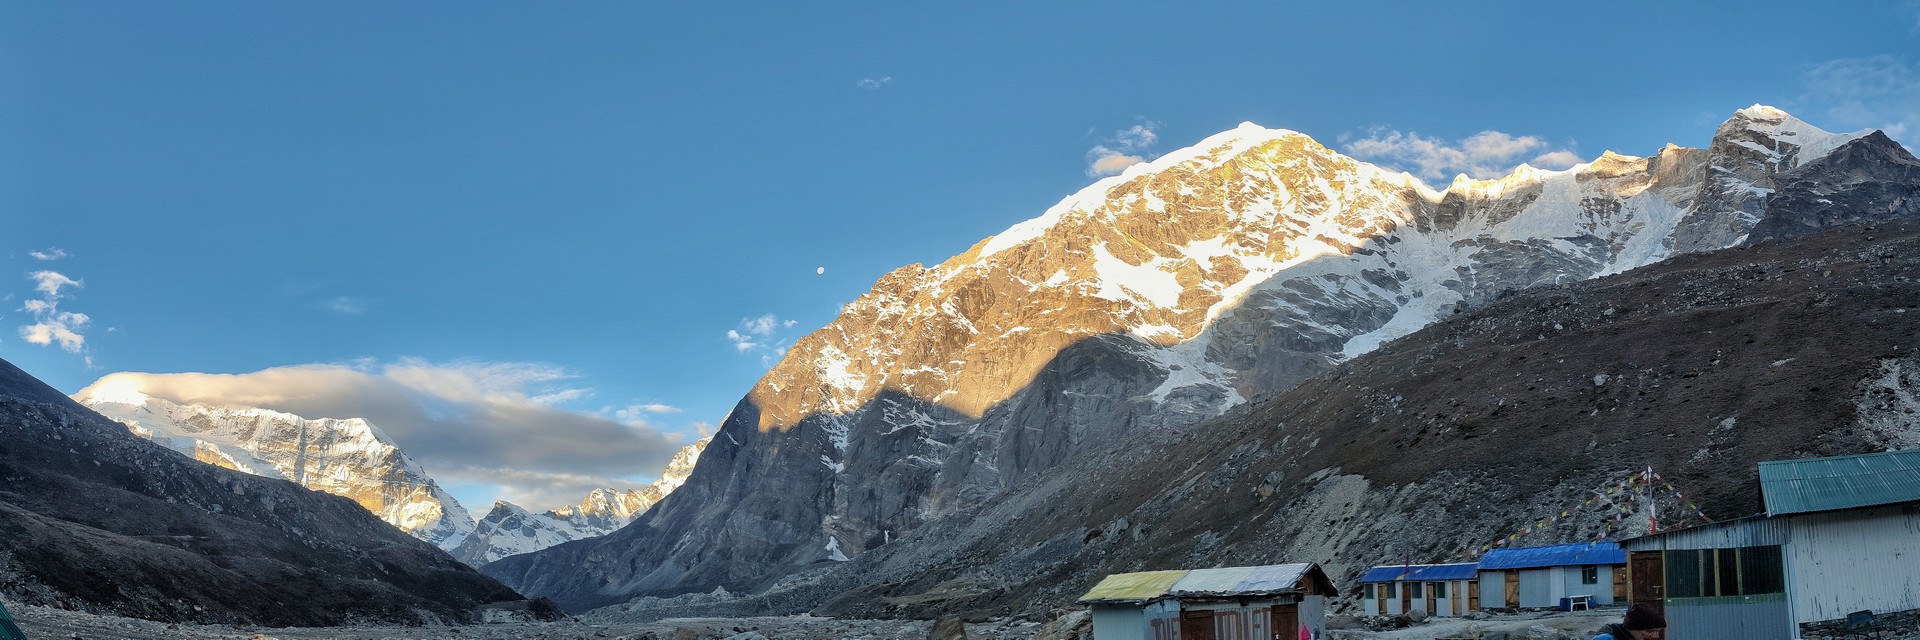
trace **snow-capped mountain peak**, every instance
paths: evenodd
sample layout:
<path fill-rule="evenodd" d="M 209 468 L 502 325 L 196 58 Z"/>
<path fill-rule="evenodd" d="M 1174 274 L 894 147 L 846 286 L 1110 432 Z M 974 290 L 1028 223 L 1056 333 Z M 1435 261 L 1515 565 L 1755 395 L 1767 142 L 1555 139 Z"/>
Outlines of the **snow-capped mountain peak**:
<path fill-rule="evenodd" d="M 608 534 L 625 526 L 684 483 L 712 437 L 706 437 L 684 447 L 677 452 L 655 482 L 648 486 L 632 489 L 595 488 L 587 493 L 579 503 L 537 514 L 507 501 L 497 501 L 477 525 L 475 532 L 463 544 L 451 549 L 456 558 L 473 566 L 480 566 L 507 556 L 535 551 L 567 541 Z"/>
<path fill-rule="evenodd" d="M 350 498 L 391 524 L 416 537 L 449 549 L 459 545 L 473 531 L 473 519 L 461 505 L 438 485 L 379 428 L 363 419 L 311 418 L 260 408 L 182 404 L 146 395 L 131 376 L 109 375 L 73 396 L 76 401 L 129 427 L 134 433 L 200 461 L 251 474 L 290 480 L 307 488 Z"/>

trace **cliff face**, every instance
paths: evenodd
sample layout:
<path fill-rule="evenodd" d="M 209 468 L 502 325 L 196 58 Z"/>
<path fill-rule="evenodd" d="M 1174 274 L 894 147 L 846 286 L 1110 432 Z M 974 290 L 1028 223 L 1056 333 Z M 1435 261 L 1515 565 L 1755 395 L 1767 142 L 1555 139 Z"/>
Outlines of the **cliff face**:
<path fill-rule="evenodd" d="M 734 411 L 683 490 L 616 535 L 495 562 L 487 571 L 518 587 L 580 609 L 646 594 L 759 590 L 792 571 L 858 556 L 916 531 L 934 518 L 971 509 L 1093 447 L 1207 421 L 1257 398 L 1271 396 L 1442 318 L 1528 288 L 1574 282 L 1650 264 L 1684 251 L 1724 247 L 1742 241 L 1763 216 L 1769 181 L 1858 137 L 1827 134 L 1768 107 L 1736 113 L 1705 151 L 1670 146 L 1647 158 L 1609 154 L 1564 172 L 1521 169 L 1496 181 L 1457 180 L 1443 191 L 1340 155 L 1300 134 L 1245 125 L 1093 185 L 1043 213 L 935 267 L 909 266 L 888 274 L 830 325 L 800 340 Z"/>

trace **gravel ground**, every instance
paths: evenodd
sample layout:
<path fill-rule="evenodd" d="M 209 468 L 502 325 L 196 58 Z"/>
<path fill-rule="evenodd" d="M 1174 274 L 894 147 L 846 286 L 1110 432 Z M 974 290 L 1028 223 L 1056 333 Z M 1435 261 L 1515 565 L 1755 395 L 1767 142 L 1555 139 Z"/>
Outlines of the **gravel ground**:
<path fill-rule="evenodd" d="M 251 628 L 247 627 L 173 624 L 29 606 L 8 602 L 6 606 L 31 640 L 390 640 L 557 640 L 565 639 L 752 640 L 885 640 L 926 638 L 933 622 L 913 620 L 847 620 L 807 617 L 778 617 L 729 619 L 671 619 L 648 623 L 600 624 L 576 620 L 551 623 L 521 623 L 442 627 Z M 1010 640 L 1032 638 L 1041 626 L 1030 622 L 1002 621 L 968 625 L 968 638 Z"/>
<path fill-rule="evenodd" d="M 597 624 L 579 620 L 551 623 L 522 623 L 443 627 L 361 627 L 260 629 L 230 626 L 180 625 L 29 606 L 8 602 L 6 606 L 31 640 L 560 640 L 564 639 L 655 640 L 917 640 L 926 638 L 933 622 L 909 620 L 848 620 L 799 616 L 728 619 L 697 618 L 664 620 L 650 623 Z M 1451 637 L 1473 637 L 1506 640 L 1585 640 L 1602 625 L 1619 619 L 1620 608 L 1586 612 L 1497 615 L 1478 619 L 1440 618 L 1397 630 L 1333 630 L 1327 640 L 1422 640 Z M 1041 632 L 1041 624 L 1007 620 L 967 626 L 968 638 L 976 640 L 1026 640 Z M 1896 632 L 1888 638 L 1913 639 L 1920 635 Z"/>

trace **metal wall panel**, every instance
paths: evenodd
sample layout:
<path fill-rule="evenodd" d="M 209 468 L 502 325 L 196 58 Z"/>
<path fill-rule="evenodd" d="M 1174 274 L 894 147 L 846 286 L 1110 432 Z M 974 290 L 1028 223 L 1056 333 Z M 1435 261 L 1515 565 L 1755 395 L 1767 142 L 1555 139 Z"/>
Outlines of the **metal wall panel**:
<path fill-rule="evenodd" d="M 1797 628 L 1791 623 L 1789 602 L 1781 595 L 1670 599 L 1665 602 L 1665 615 L 1668 625 L 1665 637 L 1670 640 L 1724 640 L 1736 638 L 1743 640 L 1791 640 L 1798 637 Z"/>
<path fill-rule="evenodd" d="M 1519 606 L 1525 608 L 1551 607 L 1558 606 L 1558 598 L 1552 594 L 1555 580 L 1555 569 L 1535 569 L 1533 570 L 1520 570 L 1519 575 Z"/>
<path fill-rule="evenodd" d="M 1788 541 L 1789 534 L 1787 520 L 1783 518 L 1748 518 L 1625 540 L 1620 544 L 1630 551 L 1642 551 L 1708 549 L 1782 545 Z"/>
<path fill-rule="evenodd" d="M 1298 606 L 1298 620 L 1306 625 L 1312 638 L 1318 639 L 1327 637 L 1327 632 L 1325 627 L 1326 619 L 1327 600 L 1324 596 L 1313 595 L 1302 598 Z M 1288 637 L 1282 633 L 1283 638 Z"/>
<path fill-rule="evenodd" d="M 1479 585 L 1479 604 L 1482 609 L 1497 609 L 1505 607 L 1505 571 L 1487 571 L 1481 573 L 1478 581 Z"/>
<path fill-rule="evenodd" d="M 1907 505 L 1790 516 L 1793 543 L 1786 549 L 1789 589 L 1793 596 L 1793 609 L 1800 623 L 1840 619 L 1854 611 L 1868 609 L 1880 612 L 1920 609 L 1920 505 Z"/>
<path fill-rule="evenodd" d="M 1094 636 L 1102 640 L 1150 640 L 1150 627 L 1142 607 L 1130 605 L 1091 605 Z"/>

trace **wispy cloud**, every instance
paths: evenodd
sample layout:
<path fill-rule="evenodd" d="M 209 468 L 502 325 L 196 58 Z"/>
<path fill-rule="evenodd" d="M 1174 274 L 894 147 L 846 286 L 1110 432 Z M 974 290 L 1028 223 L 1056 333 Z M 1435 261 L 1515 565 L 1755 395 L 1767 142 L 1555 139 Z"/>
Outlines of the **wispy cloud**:
<path fill-rule="evenodd" d="M 619 478 L 655 474 L 685 442 L 683 437 L 650 426 L 629 424 L 605 415 L 567 410 L 553 405 L 559 400 L 589 396 L 592 390 L 577 385 L 577 376 L 564 368 L 537 363 L 467 361 L 441 364 L 407 358 L 390 364 L 370 361 L 278 367 L 245 374 L 175 374 L 113 373 L 92 386 L 126 384 L 151 396 L 179 402 L 263 407 L 309 417 L 363 418 L 383 429 L 442 483 L 471 483 L 501 486 L 513 496 L 525 506 L 545 508 L 567 503 L 595 486 L 621 486 Z"/>
<path fill-rule="evenodd" d="M 790 337 L 782 334 L 796 325 L 797 321 L 779 319 L 775 314 L 769 313 L 760 316 L 742 319 L 736 327 L 727 331 L 725 335 L 736 351 L 742 353 L 756 352 L 761 353 L 763 364 L 771 365 L 778 357 L 782 356 L 791 345 Z"/>
<path fill-rule="evenodd" d="M 363 300 L 347 296 L 336 296 L 321 303 L 323 309 L 336 314 L 346 316 L 357 316 L 365 314 L 367 310 L 367 303 Z"/>
<path fill-rule="evenodd" d="M 1839 131 L 1847 131 L 1863 128 L 1879 129 L 1911 148 L 1920 132 L 1920 82 L 1920 67 L 1903 56 L 1880 55 L 1869 57 L 1836 59 L 1807 68 L 1799 77 L 1804 92 L 1794 103 L 1795 109 L 1810 111 L 1806 115 L 1821 127 Z"/>
<path fill-rule="evenodd" d="M 1376 128 L 1369 131 L 1367 137 L 1347 143 L 1344 151 L 1353 157 L 1406 170 L 1426 180 L 1441 181 L 1460 173 L 1476 179 L 1489 179 L 1505 175 L 1523 161 L 1539 168 L 1564 169 L 1580 162 L 1580 156 L 1571 149 L 1549 149 L 1550 144 L 1535 136 L 1517 136 L 1497 131 L 1484 131 L 1451 143 L 1441 139 L 1408 132 Z"/>
<path fill-rule="evenodd" d="M 1087 165 L 1086 174 L 1090 177 L 1100 177 L 1120 174 L 1128 167 L 1147 160 L 1151 149 L 1158 141 L 1157 131 L 1163 124 L 1144 118 L 1138 118 L 1138 122 L 1133 126 L 1116 131 L 1088 150 L 1086 154 Z"/>
<path fill-rule="evenodd" d="M 636 403 L 623 407 L 606 407 L 601 410 L 601 415 L 607 415 L 624 424 L 639 427 L 650 427 L 654 424 L 649 419 L 660 415 L 681 413 L 681 408 L 659 403 Z"/>
<path fill-rule="evenodd" d="M 80 332 L 92 321 L 88 314 L 58 310 L 59 302 L 64 296 L 62 289 L 84 287 L 83 283 L 57 272 L 44 270 L 30 273 L 27 277 L 36 283 L 34 289 L 41 297 L 26 300 L 20 310 L 28 312 L 34 323 L 18 326 L 18 333 L 22 339 L 31 344 L 42 346 L 58 345 L 64 351 L 77 354 L 85 349 L 85 336 Z M 86 361 L 91 367 L 91 357 Z"/>
<path fill-rule="evenodd" d="M 29 252 L 29 255 L 36 260 L 45 261 L 50 261 L 64 259 L 70 255 L 64 250 L 57 247 L 50 247 L 45 250 L 34 250 Z"/>
<path fill-rule="evenodd" d="M 893 80 L 890 75 L 877 78 L 864 78 L 856 82 L 856 86 L 862 88 L 871 90 L 880 88 Z"/>

